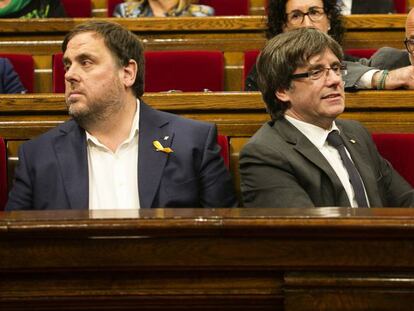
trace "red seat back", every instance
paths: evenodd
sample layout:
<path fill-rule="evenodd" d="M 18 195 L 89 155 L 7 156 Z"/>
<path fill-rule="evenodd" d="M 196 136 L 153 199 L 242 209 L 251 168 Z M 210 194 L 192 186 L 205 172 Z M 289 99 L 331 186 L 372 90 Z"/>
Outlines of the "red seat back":
<path fill-rule="evenodd" d="M 173 90 L 177 90 L 191 92 L 200 92 L 206 89 L 213 91 L 223 91 L 224 87 L 224 59 L 222 51 L 147 51 L 145 54 L 145 92 L 156 92 Z"/>
<path fill-rule="evenodd" d="M 199 0 L 198 2 L 199 4 L 208 5 L 214 8 L 215 12 L 214 16 L 245 15 L 249 15 L 249 0 Z"/>
<path fill-rule="evenodd" d="M 65 10 L 68 17 L 82 17 L 86 18 L 91 16 L 92 9 L 91 0 L 61 0 L 61 2 Z"/>
<path fill-rule="evenodd" d="M 32 55 L 28 54 L 17 54 L 1 53 L 0 57 L 8 58 L 12 64 L 16 72 L 19 76 L 20 80 L 25 88 L 27 89 L 28 93 L 33 93 L 34 87 L 34 61 Z"/>
<path fill-rule="evenodd" d="M 345 54 L 360 58 L 368 58 L 368 59 L 378 50 L 376 49 L 347 49 L 346 51 L 345 49 Z"/>
<path fill-rule="evenodd" d="M 414 187 L 414 133 L 407 133 L 403 134 L 397 133 L 373 133 L 372 136 L 375 143 L 380 154 L 392 164 L 392 165 L 399 173 L 402 176 Z"/>
<path fill-rule="evenodd" d="M 121 0 L 107 0 L 107 15 L 108 17 L 112 17 L 113 16 L 113 12 L 117 4 L 123 3 L 125 1 Z"/>
<path fill-rule="evenodd" d="M 58 53 L 53 55 L 52 62 L 52 66 L 53 76 L 52 81 L 53 79 L 53 92 L 56 93 L 64 93 L 65 89 L 65 84 L 64 77 L 65 73 L 63 64 L 62 59 L 63 59 L 63 55 L 62 53 Z"/>
<path fill-rule="evenodd" d="M 243 78 L 243 86 L 245 81 L 253 66 L 256 62 L 256 60 L 261 51 L 258 50 L 252 50 L 248 51 L 245 51 L 244 54 L 244 59 Z"/>
<path fill-rule="evenodd" d="M 224 135 L 219 135 L 221 134 L 217 135 L 217 142 L 218 144 L 221 148 L 220 154 L 223 158 L 225 164 L 228 169 L 229 167 L 229 158 L 230 160 L 229 151 L 229 146 L 228 137 Z"/>
<path fill-rule="evenodd" d="M 0 138 L 0 211 L 4 210 L 7 200 L 8 196 L 7 177 L 7 159 L 6 146 L 5 142 L 3 138 Z"/>
<path fill-rule="evenodd" d="M 407 0 L 394 0 L 394 4 L 395 12 L 398 13 L 404 14 L 407 13 Z"/>

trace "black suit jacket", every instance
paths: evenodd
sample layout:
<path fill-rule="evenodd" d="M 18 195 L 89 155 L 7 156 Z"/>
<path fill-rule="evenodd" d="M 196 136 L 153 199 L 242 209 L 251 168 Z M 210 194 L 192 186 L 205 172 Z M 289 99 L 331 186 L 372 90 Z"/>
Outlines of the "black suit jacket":
<path fill-rule="evenodd" d="M 347 207 L 351 205 L 345 190 L 335 172 L 326 159 L 314 145 L 293 125 L 284 118 L 275 122 L 266 123 L 252 138 L 241 151 L 240 158 L 241 189 L 245 207 L 307 207 L 340 206 Z M 414 190 L 379 154 L 369 132 L 359 122 L 348 120 L 337 120 L 336 123 L 344 140 L 346 146 L 362 178 L 369 200 L 371 207 L 403 207 L 414 206 Z"/>
<path fill-rule="evenodd" d="M 216 129 L 214 125 L 183 118 L 172 114 L 155 110 L 141 102 L 140 106 L 139 143 L 138 168 L 130 168 L 138 170 L 138 190 L 141 208 L 160 207 L 229 207 L 237 205 L 230 176 L 219 153 L 220 149 L 216 142 Z M 9 195 L 9 199 L 5 210 L 88 209 L 89 197 L 87 146 L 85 132 L 75 121 L 71 120 L 31 141 L 24 143 L 19 150 L 19 164 L 15 171 L 15 184 Z M 160 141 L 164 147 L 171 147 L 172 153 L 157 152 L 152 144 L 154 140 Z"/>
<path fill-rule="evenodd" d="M 393 0 L 381 0 L 369 1 L 357 0 L 353 0 L 352 3 L 351 14 L 383 14 L 394 13 L 395 11 L 394 4 Z"/>

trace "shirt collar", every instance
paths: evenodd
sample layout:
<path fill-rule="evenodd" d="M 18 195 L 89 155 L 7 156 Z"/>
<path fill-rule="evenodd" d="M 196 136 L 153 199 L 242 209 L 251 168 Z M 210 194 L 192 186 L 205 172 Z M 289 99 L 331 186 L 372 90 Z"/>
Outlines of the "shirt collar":
<path fill-rule="evenodd" d="M 323 147 L 326 141 L 328 135 L 331 131 L 336 130 L 340 132 L 334 120 L 331 129 L 327 130 L 320 127 L 294 118 L 287 115 L 285 115 L 286 120 L 294 126 L 304 135 L 319 149 Z"/>
<path fill-rule="evenodd" d="M 139 126 L 140 108 L 140 102 L 138 98 L 137 100 L 137 106 L 128 138 L 122 143 L 121 142 L 120 146 L 126 143 L 128 143 L 138 134 L 139 130 Z M 104 148 L 106 149 L 108 148 L 101 143 L 100 144 L 99 140 L 87 131 L 85 129 L 86 135 L 86 139 L 88 143 L 93 143 L 93 144 Z"/>

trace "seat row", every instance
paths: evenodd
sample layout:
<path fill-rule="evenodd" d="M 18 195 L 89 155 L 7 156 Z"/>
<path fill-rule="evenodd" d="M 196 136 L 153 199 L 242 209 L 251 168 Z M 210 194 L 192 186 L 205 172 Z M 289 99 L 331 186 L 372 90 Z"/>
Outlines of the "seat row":
<path fill-rule="evenodd" d="M 224 69 L 225 63 L 223 52 L 219 51 L 147 51 L 145 54 L 146 68 L 145 77 L 145 92 L 152 92 L 181 91 L 191 91 L 195 92 L 208 91 L 224 91 Z M 0 57 L 4 57 L 9 58 L 20 77 L 23 84 L 30 94 L 34 92 L 34 61 L 32 55 L 26 54 L 0 54 Z M 53 54 L 52 66 L 53 78 L 53 93 L 64 93 L 64 69 L 62 61 L 62 53 Z M 243 82 L 254 64 L 259 53 L 259 50 L 253 50 L 244 52 Z M 346 51 L 349 54 L 359 57 L 370 57 L 375 51 L 375 49 L 354 49 Z"/>

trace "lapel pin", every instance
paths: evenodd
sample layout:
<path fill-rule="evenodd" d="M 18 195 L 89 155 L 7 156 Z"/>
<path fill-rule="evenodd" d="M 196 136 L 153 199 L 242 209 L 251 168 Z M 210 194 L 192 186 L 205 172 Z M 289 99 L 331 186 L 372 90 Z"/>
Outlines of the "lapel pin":
<path fill-rule="evenodd" d="M 353 139 L 350 139 L 350 141 L 353 145 L 354 144 L 357 142 Z"/>
<path fill-rule="evenodd" d="M 173 150 L 171 148 L 167 147 L 163 147 L 161 143 L 159 141 L 155 140 L 154 142 L 153 140 L 153 144 L 157 152 L 159 151 L 161 152 L 168 153 L 166 154 L 173 152 Z"/>
<path fill-rule="evenodd" d="M 169 138 L 169 136 L 165 136 L 163 139 L 164 140 L 168 140 Z"/>

